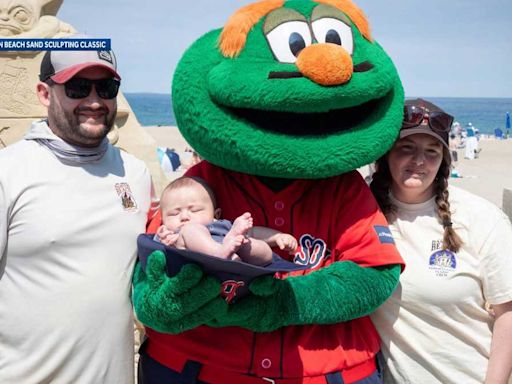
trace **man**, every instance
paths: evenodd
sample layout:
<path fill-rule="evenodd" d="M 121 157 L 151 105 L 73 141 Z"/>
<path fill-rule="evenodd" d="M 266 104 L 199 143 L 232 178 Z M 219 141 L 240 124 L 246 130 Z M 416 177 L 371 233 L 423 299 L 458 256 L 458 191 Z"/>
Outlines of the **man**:
<path fill-rule="evenodd" d="M 113 51 L 48 51 L 41 64 L 40 80 L 36 90 L 39 100 L 48 110 L 47 119 L 33 123 L 24 139 L 0 151 L 0 384 L 35 383 L 133 383 L 133 319 L 129 296 L 132 270 L 136 255 L 136 235 L 144 230 L 151 203 L 151 183 L 149 171 L 142 162 L 112 146 L 105 137 L 114 123 L 117 110 L 116 98 L 120 83 Z"/>

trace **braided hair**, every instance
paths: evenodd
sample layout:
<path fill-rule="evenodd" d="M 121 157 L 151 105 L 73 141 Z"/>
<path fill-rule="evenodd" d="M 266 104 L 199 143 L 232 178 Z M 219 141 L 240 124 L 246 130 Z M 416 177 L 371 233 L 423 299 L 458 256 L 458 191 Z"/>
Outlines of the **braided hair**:
<path fill-rule="evenodd" d="M 444 230 L 443 241 L 443 248 L 454 252 L 458 252 L 463 243 L 461 239 L 455 231 L 452 226 L 448 186 L 448 181 L 451 171 L 451 157 L 449 151 L 443 147 L 443 159 L 434 181 L 434 188 L 436 208 L 438 219 L 443 226 Z M 377 160 L 376 165 L 376 171 L 373 175 L 373 178 L 370 187 L 382 211 L 390 223 L 396 220 L 397 208 L 391 201 L 389 193 L 391 186 L 392 179 L 386 155 Z"/>

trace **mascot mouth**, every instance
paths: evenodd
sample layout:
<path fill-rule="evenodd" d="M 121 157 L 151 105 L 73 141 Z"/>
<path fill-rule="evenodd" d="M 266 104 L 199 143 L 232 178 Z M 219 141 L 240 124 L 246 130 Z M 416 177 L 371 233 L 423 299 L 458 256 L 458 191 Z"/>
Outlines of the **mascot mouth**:
<path fill-rule="evenodd" d="M 373 118 L 377 115 L 388 98 L 388 95 L 379 99 L 372 100 L 357 106 L 347 108 L 331 110 L 327 112 L 303 113 L 290 112 L 268 111 L 245 108 L 227 108 L 231 114 L 253 126 L 265 131 L 279 133 L 291 136 L 311 136 L 328 135 L 345 131 L 356 129 L 363 124 L 366 119 Z"/>

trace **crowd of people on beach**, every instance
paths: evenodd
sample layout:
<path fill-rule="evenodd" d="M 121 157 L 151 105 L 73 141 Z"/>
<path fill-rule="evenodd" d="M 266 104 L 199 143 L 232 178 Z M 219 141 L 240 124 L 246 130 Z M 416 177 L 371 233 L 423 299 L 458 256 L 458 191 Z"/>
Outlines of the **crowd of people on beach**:
<path fill-rule="evenodd" d="M 186 335 L 193 335 L 171 359 L 162 344 L 147 342 L 140 350 L 139 384 L 182 383 L 309 383 L 313 384 L 460 383 L 506 384 L 512 372 L 512 224 L 506 215 L 489 201 L 450 185 L 460 148 L 468 160 L 479 158 L 479 130 L 470 123 L 465 128 L 453 123 L 453 116 L 427 100 L 417 99 L 402 102 L 403 116 L 396 140 L 374 164 L 369 188 L 355 171 L 316 180 L 275 177 L 269 172 L 253 177 L 240 171 L 225 171 L 205 160 L 190 147 L 179 163 L 186 175 L 165 190 L 160 207 L 145 163 L 110 144 L 106 136 L 114 123 L 120 79 L 113 51 L 48 51 L 42 60 L 36 94 L 48 117 L 33 123 L 24 139 L 0 151 L 0 383 L 133 383 L 133 305 L 143 319 L 159 319 L 148 325 L 149 332 L 169 333 L 149 340 L 185 340 Z M 160 250 L 151 254 L 145 270 L 137 261 L 137 236 L 158 221 L 155 239 L 167 246 L 199 251 L 228 260 L 255 264 L 262 268 L 273 260 L 273 251 L 309 261 L 312 270 L 284 278 L 262 278 L 251 283 L 251 297 L 229 305 L 220 296 L 220 283 L 195 265 L 185 266 L 175 277 L 167 275 L 167 260 Z M 241 372 L 223 368 L 213 355 L 195 353 L 197 344 L 238 362 L 242 349 L 266 348 L 265 354 L 250 356 L 259 367 Z M 246 212 L 232 223 L 220 219 L 217 194 L 228 216 L 235 216 L 233 206 L 261 207 L 276 216 L 260 227 L 253 225 L 254 212 Z M 293 233 L 275 229 L 283 226 L 285 211 L 308 200 L 294 218 Z M 270 18 L 269 37 L 281 18 L 297 23 L 297 12 L 284 8 Z M 326 337 L 317 344 L 290 348 L 314 331 Z M 343 25 L 335 9 L 320 6 L 318 12 Z M 288 360 L 299 361 L 294 368 L 293 375 L 283 369 Z M 310 191 L 323 194 L 315 209 Z M 320 226 L 329 242 L 312 235 Z M 278 376 L 262 374 L 271 369 L 282 370 Z M 218 238 L 211 235 L 228 222 Z M 352 290 L 358 295 L 330 294 Z M 301 251 L 306 247 L 312 250 L 310 256 Z M 285 351 L 280 361 L 275 354 Z M 227 339 L 236 341 L 227 348 Z M 342 235 L 332 235 L 335 227 Z"/>

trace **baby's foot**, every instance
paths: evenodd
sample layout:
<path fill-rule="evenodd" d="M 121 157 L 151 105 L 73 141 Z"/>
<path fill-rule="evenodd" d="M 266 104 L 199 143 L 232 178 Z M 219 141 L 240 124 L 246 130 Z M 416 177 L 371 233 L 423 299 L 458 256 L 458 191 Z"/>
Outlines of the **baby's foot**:
<path fill-rule="evenodd" d="M 249 230 L 249 229 L 253 227 L 253 219 L 251 215 L 251 213 L 247 212 L 242 215 L 236 218 L 233 223 L 231 228 L 226 237 L 231 234 L 235 236 L 240 235 L 246 236 Z"/>
<path fill-rule="evenodd" d="M 240 248 L 244 244 L 247 242 L 246 236 L 249 230 L 253 225 L 253 220 L 250 213 L 247 212 L 235 219 L 229 232 L 225 236 L 221 245 L 220 252 L 220 256 L 224 258 L 228 258 Z"/>
<path fill-rule="evenodd" d="M 244 235 L 231 235 L 228 233 L 221 244 L 219 244 L 219 248 L 217 256 L 226 259 L 231 259 L 238 249 L 247 241 Z"/>

